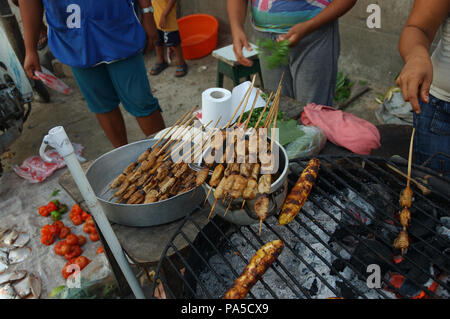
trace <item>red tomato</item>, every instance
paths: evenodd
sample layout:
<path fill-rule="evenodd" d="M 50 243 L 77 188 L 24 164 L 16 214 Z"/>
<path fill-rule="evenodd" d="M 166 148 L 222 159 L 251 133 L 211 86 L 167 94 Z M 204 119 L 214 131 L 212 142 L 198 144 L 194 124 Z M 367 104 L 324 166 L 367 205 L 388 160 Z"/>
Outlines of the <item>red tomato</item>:
<path fill-rule="evenodd" d="M 96 254 L 99 254 L 104 253 L 104 249 L 103 246 L 102 246 L 98 247 L 98 248 L 96 252 Z"/>
<path fill-rule="evenodd" d="M 60 231 L 59 236 L 60 239 L 63 239 L 67 237 L 71 232 L 70 228 L 66 226 L 63 226 Z"/>
<path fill-rule="evenodd" d="M 59 221 L 56 221 L 52 224 L 56 226 L 57 226 L 59 230 L 58 233 L 59 234 L 61 230 L 64 226 L 63 222 Z"/>
<path fill-rule="evenodd" d="M 54 251 L 57 255 L 62 256 L 64 256 L 63 252 L 62 254 L 62 249 L 61 249 L 62 247 L 65 243 L 65 241 L 60 241 L 54 245 Z"/>
<path fill-rule="evenodd" d="M 84 256 L 80 256 L 76 258 L 75 259 L 73 262 L 74 263 L 80 267 L 80 270 L 84 269 L 91 261 L 92 260 L 90 260 Z"/>
<path fill-rule="evenodd" d="M 51 234 L 50 225 L 46 224 L 48 225 L 44 225 L 41 229 L 41 233 L 42 237 L 44 235 L 49 235 Z"/>
<path fill-rule="evenodd" d="M 54 240 L 54 235 L 50 234 L 46 234 L 41 236 L 41 243 L 45 245 L 48 245 L 49 246 L 53 244 Z"/>
<path fill-rule="evenodd" d="M 63 243 L 60 248 L 60 250 L 63 256 L 64 255 L 69 254 L 71 250 L 72 245 L 67 244 L 64 240 Z"/>
<path fill-rule="evenodd" d="M 84 211 L 81 213 L 82 219 L 84 221 L 86 221 L 91 215 L 88 213 Z"/>
<path fill-rule="evenodd" d="M 81 215 L 77 215 L 73 216 L 72 220 L 73 224 L 77 226 L 82 224 L 83 222 Z"/>
<path fill-rule="evenodd" d="M 79 235 L 78 238 L 78 244 L 79 246 L 83 246 L 86 242 L 87 240 L 85 236 L 81 235 Z"/>
<path fill-rule="evenodd" d="M 92 233 L 92 232 L 96 231 L 95 227 L 92 226 L 86 223 L 83 227 L 83 231 L 88 234 Z"/>
<path fill-rule="evenodd" d="M 58 235 L 59 235 L 59 227 L 57 225 L 53 224 L 51 225 L 49 225 L 49 229 L 51 234 L 55 236 Z"/>
<path fill-rule="evenodd" d="M 92 217 L 93 216 L 89 216 L 86 220 L 86 222 L 85 220 L 86 224 L 93 226 L 95 226 L 95 223 Z"/>
<path fill-rule="evenodd" d="M 40 216 L 47 217 L 50 213 L 51 211 L 48 210 L 46 206 L 41 206 L 38 211 Z"/>
<path fill-rule="evenodd" d="M 90 234 L 89 237 L 93 242 L 94 240 L 94 242 L 99 240 L 100 238 L 98 232 L 94 232 Z"/>
<path fill-rule="evenodd" d="M 58 206 L 53 202 L 49 202 L 46 206 L 48 211 L 50 212 L 55 211 L 59 210 L 58 209 Z"/>
<path fill-rule="evenodd" d="M 78 239 L 77 235 L 73 234 L 69 234 L 68 236 L 67 234 L 66 240 L 65 240 L 68 245 L 77 245 L 78 243 Z"/>
<path fill-rule="evenodd" d="M 81 208 L 78 204 L 74 204 L 71 210 L 73 212 L 77 214 L 81 214 L 82 213 L 82 209 Z"/>
<path fill-rule="evenodd" d="M 64 255 L 64 257 L 68 260 L 70 260 L 81 255 L 82 251 L 80 246 L 76 245 L 72 245 L 74 246 L 71 246 L 70 252 Z"/>

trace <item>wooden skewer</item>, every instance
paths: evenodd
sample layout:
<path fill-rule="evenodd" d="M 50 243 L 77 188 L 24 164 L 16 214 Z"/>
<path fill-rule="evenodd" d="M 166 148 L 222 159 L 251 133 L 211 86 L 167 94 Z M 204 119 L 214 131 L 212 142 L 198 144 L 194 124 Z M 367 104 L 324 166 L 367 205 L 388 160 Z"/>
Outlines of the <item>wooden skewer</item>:
<path fill-rule="evenodd" d="M 201 152 L 209 139 L 214 133 L 216 128 L 222 117 L 220 115 L 214 126 L 207 135 L 207 137 L 203 139 L 202 140 L 202 145 L 200 149 L 200 153 Z M 189 151 L 185 154 L 183 156 L 181 159 L 181 162 L 183 162 L 190 156 L 194 155 L 194 157 L 195 159 L 195 155 L 198 153 L 198 149 L 195 153 L 196 154 L 192 154 L 192 150 L 195 148 L 195 144 L 193 145 L 192 145 Z"/>
<path fill-rule="evenodd" d="M 429 195 L 431 192 L 431 190 L 420 183 L 416 180 L 412 178 L 410 178 L 411 182 L 412 182 L 421 190 L 424 195 Z M 399 170 L 393 166 L 389 164 L 386 164 L 389 168 L 398 174 L 408 179 L 408 175 Z"/>
<path fill-rule="evenodd" d="M 412 166 L 412 157 L 414 140 L 415 132 L 415 128 L 413 127 L 411 139 L 409 152 L 408 167 L 407 188 L 408 187 L 410 187 L 411 174 Z"/>
<path fill-rule="evenodd" d="M 214 203 L 209 214 L 208 219 L 209 220 L 215 207 L 217 202 L 217 198 L 216 198 Z"/>
<path fill-rule="evenodd" d="M 241 211 L 242 211 L 245 205 L 246 201 L 247 200 L 244 200 L 241 206 L 240 212 Z"/>
<path fill-rule="evenodd" d="M 260 90 L 258 90 L 255 97 L 253 104 L 247 119 L 244 126 L 244 131 L 246 131 L 248 125 L 256 104 L 258 98 L 260 94 Z"/>
<path fill-rule="evenodd" d="M 224 216 L 226 216 L 229 209 L 231 205 L 232 201 L 232 199 L 230 199 L 229 203 L 226 209 Z"/>
<path fill-rule="evenodd" d="M 250 97 L 253 89 L 254 87 L 255 80 L 256 78 L 256 74 L 255 74 L 252 81 L 250 86 L 249 88 L 249 92 L 246 98 L 245 103 L 245 104 L 242 110 L 239 118 L 237 122 L 239 126 L 241 123 L 241 121 L 246 108 Z"/>
<path fill-rule="evenodd" d="M 268 107 L 273 96 L 273 92 L 271 92 L 265 106 L 264 107 L 264 108 L 258 119 L 257 124 L 256 122 L 255 129 L 257 129 L 258 128 L 263 116 L 267 109 L 267 107 Z"/>
<path fill-rule="evenodd" d="M 205 200 L 203 204 L 203 207 L 205 205 L 212 191 L 213 187 L 211 186 L 210 185 L 210 189 L 207 194 Z"/>
<path fill-rule="evenodd" d="M 247 96 L 251 92 L 252 84 L 247 90 L 243 98 L 230 119 L 225 128 L 227 128 L 231 125 L 233 120 L 240 108 Z M 255 76 L 254 79 L 256 78 Z"/>
<path fill-rule="evenodd" d="M 182 125 L 179 127 L 177 129 L 171 137 L 172 138 L 168 139 L 161 149 L 156 155 L 158 156 L 167 149 L 168 146 L 173 142 L 172 139 L 176 141 L 181 134 L 186 131 L 186 128 L 190 127 L 192 122 L 195 120 L 195 117 L 192 117 L 186 124 Z M 178 135 L 177 133 L 178 130 Z"/>
<path fill-rule="evenodd" d="M 172 149 L 178 144 L 173 144 L 167 151 L 168 154 L 163 159 L 164 161 L 168 159 L 173 151 L 176 155 L 176 152 L 180 150 L 179 149 L 183 147 L 189 142 L 192 142 L 189 140 L 185 140 L 185 141 L 181 143 L 181 141 L 178 145 L 172 152 Z M 202 130 L 198 130 L 193 136 L 192 139 L 195 139 L 200 133 L 204 133 L 203 132 Z M 213 121 L 212 119 L 204 128 L 206 129 Z"/>
<path fill-rule="evenodd" d="M 158 141 L 152 146 L 153 148 L 157 146 L 179 123 L 184 122 L 186 117 L 189 118 L 195 110 L 197 108 L 196 106 L 189 111 L 185 112 L 183 116 L 179 119 L 177 121 L 174 125 L 170 127 Z"/>

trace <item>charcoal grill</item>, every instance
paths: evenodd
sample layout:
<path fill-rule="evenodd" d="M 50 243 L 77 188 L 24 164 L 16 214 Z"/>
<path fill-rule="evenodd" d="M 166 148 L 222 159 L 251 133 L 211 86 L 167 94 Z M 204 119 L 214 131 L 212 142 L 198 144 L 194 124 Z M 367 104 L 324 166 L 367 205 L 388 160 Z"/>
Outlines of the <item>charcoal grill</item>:
<path fill-rule="evenodd" d="M 269 240 L 280 239 L 286 244 L 282 254 L 250 292 L 248 298 L 388 298 L 448 298 L 450 294 L 449 274 L 450 268 L 450 198 L 434 188 L 426 197 L 413 184 L 414 200 L 411 211 L 412 219 L 408 232 L 411 242 L 404 256 L 391 245 L 401 229 L 398 217 L 400 192 L 405 186 L 406 180 L 389 169 L 387 163 L 405 172 L 405 162 L 381 158 L 351 155 L 346 156 L 320 156 L 321 168 L 319 176 L 306 204 L 293 222 L 286 226 L 278 226 L 275 215 L 264 221 L 260 237 L 258 233 L 258 225 L 242 226 L 231 224 L 216 216 L 203 228 L 188 215 L 165 249 L 156 270 L 155 288 L 157 283 L 162 283 L 169 298 L 221 298 L 226 290 L 230 288 L 256 250 Z M 306 167 L 307 161 L 297 160 L 290 163 L 289 188 L 293 186 L 301 171 Z M 380 271 L 380 285 L 367 287 L 367 266 L 376 264 Z M 432 176 L 443 185 L 449 185 L 449 180 L 438 177 L 433 171 L 413 165 L 413 171 Z M 193 243 L 181 229 L 184 224 L 193 224 L 199 232 Z M 189 247 L 188 251 L 178 250 L 174 240 L 184 240 Z M 204 207 L 205 219 L 210 208 Z M 170 260 L 169 255 L 177 257 Z"/>

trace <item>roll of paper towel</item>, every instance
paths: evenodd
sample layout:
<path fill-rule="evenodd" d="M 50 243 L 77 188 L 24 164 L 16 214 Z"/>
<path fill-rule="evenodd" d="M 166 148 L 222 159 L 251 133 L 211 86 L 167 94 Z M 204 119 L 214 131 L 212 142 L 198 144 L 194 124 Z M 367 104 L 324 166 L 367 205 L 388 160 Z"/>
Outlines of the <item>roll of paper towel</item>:
<path fill-rule="evenodd" d="M 222 88 L 211 88 L 206 90 L 202 94 L 202 123 L 205 124 L 209 123 L 211 120 L 213 121 L 208 128 L 212 128 L 215 124 L 220 116 L 222 117 L 220 121 L 216 127 L 221 128 L 225 126 L 228 122 L 232 115 L 232 95 L 230 91 Z"/>

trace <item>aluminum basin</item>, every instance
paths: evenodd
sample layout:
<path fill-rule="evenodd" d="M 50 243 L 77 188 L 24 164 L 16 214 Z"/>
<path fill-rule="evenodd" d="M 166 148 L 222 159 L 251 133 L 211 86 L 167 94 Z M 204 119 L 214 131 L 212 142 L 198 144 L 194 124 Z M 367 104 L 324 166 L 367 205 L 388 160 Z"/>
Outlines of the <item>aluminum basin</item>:
<path fill-rule="evenodd" d="M 156 143 L 157 139 L 148 139 L 132 143 L 113 150 L 101 156 L 92 163 L 86 172 L 86 176 L 103 209 L 104 213 L 111 222 L 127 226 L 140 227 L 154 226 L 168 223 L 182 218 L 195 209 L 204 200 L 205 196 L 203 189 L 200 187 L 194 188 L 187 192 L 159 202 L 147 204 L 133 205 L 116 203 L 109 200 L 115 191 L 111 190 L 107 191 L 111 182 L 132 162 L 136 161 L 139 155 L 147 149 Z"/>

